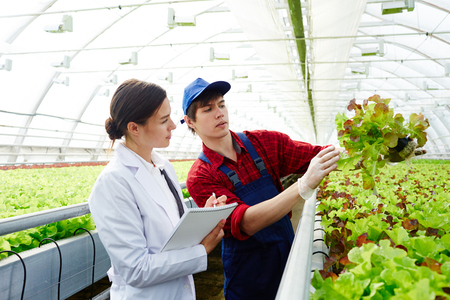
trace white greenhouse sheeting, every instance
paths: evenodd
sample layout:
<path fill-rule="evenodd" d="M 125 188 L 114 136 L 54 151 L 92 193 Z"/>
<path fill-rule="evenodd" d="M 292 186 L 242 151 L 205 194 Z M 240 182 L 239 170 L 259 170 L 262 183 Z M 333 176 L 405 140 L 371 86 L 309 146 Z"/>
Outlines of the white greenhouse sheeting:
<path fill-rule="evenodd" d="M 172 117 L 177 124 L 169 147 L 160 151 L 173 160 L 195 158 L 201 149 L 201 141 L 178 122 L 182 118 L 181 101 L 184 87 L 199 76 L 209 81 L 224 80 L 231 82 L 232 88 L 226 96 L 232 130 L 268 129 L 286 132 L 291 138 L 319 144 L 336 144 L 337 140 L 334 119 L 336 114 L 345 111 L 348 101 L 355 97 L 359 102 L 375 94 L 390 99 L 395 111 L 407 116 L 413 112 L 422 112 L 430 121 L 426 157 L 450 159 L 450 0 L 405 1 L 403 12 L 383 15 L 383 6 L 403 1 L 367 0 L 310 0 L 304 1 L 282 0 L 255 0 L 119 1 L 19 0 L 2 2 L 0 13 L 0 165 L 31 163 L 105 161 L 109 142 L 104 129 L 104 121 L 109 115 L 109 104 L 115 90 L 125 79 L 134 78 L 154 82 L 166 89 L 172 105 Z M 195 20 L 195 26 L 169 25 L 169 11 L 174 11 L 176 19 Z M 361 55 L 371 51 L 375 55 Z M 62 33 L 53 33 L 56 27 Z M 414 5 L 407 9 L 408 2 Z"/>

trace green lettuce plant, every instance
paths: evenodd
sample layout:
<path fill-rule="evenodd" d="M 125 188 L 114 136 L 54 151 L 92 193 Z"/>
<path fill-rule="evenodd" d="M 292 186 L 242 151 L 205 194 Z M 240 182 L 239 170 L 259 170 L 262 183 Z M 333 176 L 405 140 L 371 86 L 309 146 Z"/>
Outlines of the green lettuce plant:
<path fill-rule="evenodd" d="M 336 115 L 335 122 L 337 128 L 340 145 L 346 149 L 346 153 L 338 163 L 338 169 L 347 172 L 355 169 L 355 166 L 359 166 L 364 189 L 373 189 L 375 186 L 374 176 L 378 174 L 380 168 L 384 167 L 386 160 L 395 162 L 411 158 L 414 154 L 417 147 L 422 147 L 427 141 L 427 135 L 425 131 L 429 126 L 428 120 L 421 114 L 412 113 L 407 121 L 400 113 L 394 114 L 393 108 L 389 108 L 390 99 L 383 99 L 379 95 L 375 95 L 363 101 L 363 104 L 357 104 L 355 99 L 351 100 L 347 108 L 349 112 L 354 112 L 354 117 L 348 118 L 344 113 Z M 402 143 L 406 145 L 403 149 L 399 149 Z"/>

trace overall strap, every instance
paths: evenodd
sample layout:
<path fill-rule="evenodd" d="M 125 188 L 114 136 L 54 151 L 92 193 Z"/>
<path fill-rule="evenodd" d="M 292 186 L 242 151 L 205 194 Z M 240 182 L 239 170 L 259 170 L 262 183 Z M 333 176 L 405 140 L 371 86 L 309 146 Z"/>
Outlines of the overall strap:
<path fill-rule="evenodd" d="M 202 151 L 201 151 L 198 157 L 199 159 L 211 165 L 210 161 L 209 160 Z"/>
<path fill-rule="evenodd" d="M 242 132 L 238 132 L 237 134 L 243 143 L 245 147 L 249 153 L 255 164 L 262 176 L 268 173 L 263 160 L 259 156 L 256 151 L 254 147 L 246 135 Z M 226 166 L 222 164 L 218 169 L 223 172 L 229 179 L 232 183 L 235 188 L 241 188 L 242 184 L 236 172 L 230 169 Z M 197 157 L 206 163 L 211 164 L 209 160 L 202 151 Z"/>
<path fill-rule="evenodd" d="M 256 151 L 254 147 L 248 138 L 243 132 L 242 132 L 237 133 L 237 134 L 243 143 L 253 160 L 256 166 L 260 172 L 261 173 L 266 170 L 266 168 L 264 162 L 259 156 Z"/>
<path fill-rule="evenodd" d="M 230 169 L 226 166 L 225 165 L 221 165 L 219 168 L 219 170 L 225 174 L 229 179 L 232 183 L 235 188 L 239 188 L 243 185 L 242 184 L 236 172 Z M 201 152 L 198 157 L 201 160 L 211 165 L 210 161 L 209 160 L 205 155 L 203 152 Z"/>

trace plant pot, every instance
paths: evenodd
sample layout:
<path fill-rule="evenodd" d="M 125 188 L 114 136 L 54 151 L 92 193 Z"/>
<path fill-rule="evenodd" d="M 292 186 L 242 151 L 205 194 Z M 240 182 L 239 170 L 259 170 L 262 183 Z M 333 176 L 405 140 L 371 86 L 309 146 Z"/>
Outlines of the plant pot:
<path fill-rule="evenodd" d="M 393 148 L 398 152 L 401 152 L 405 147 L 411 139 L 408 137 L 403 137 L 405 138 L 400 138 L 398 139 L 398 143 L 396 147 Z"/>

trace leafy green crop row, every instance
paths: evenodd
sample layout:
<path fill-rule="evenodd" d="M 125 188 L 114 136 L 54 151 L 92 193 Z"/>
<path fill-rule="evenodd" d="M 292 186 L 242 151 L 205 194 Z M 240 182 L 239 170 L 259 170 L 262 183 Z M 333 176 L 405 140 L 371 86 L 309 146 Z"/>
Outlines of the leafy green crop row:
<path fill-rule="evenodd" d="M 85 202 L 88 198 L 93 185 L 104 166 L 94 167 L 77 167 L 42 169 L 19 169 L 7 171 L 1 171 L 0 188 L 0 218 L 6 218 L 75 204 Z M 0 237 L 0 250 L 11 250 L 19 252 L 37 247 L 42 239 L 49 238 L 56 240 L 72 236 L 76 229 L 81 227 L 90 230 L 95 229 L 95 225 L 90 215 L 81 216 L 10 234 Z M 0 257 L 7 257 L 6 252 Z"/>
<path fill-rule="evenodd" d="M 0 219 L 36 212 L 69 205 L 86 202 L 96 179 L 105 166 L 84 166 L 82 167 L 50 168 L 46 169 L 18 169 L 6 171 L 0 171 Z M 48 237 L 57 240 L 71 236 L 78 228 L 95 229 L 95 225 L 90 214 L 73 218 L 6 235 L 0 237 L 0 250 L 11 250 L 18 252 L 38 247 L 40 240 Z M 192 161 L 173 162 L 180 182 L 185 181 Z M 1 253 L 0 258 L 6 257 L 8 253 Z"/>
<path fill-rule="evenodd" d="M 322 215 L 322 224 L 325 229 L 325 241 L 329 249 L 329 257 L 324 264 L 324 270 L 315 271 L 312 284 L 316 290 L 310 299 L 443 299 L 450 298 L 450 164 L 414 164 L 412 168 L 404 164 L 400 164 L 394 167 L 387 167 L 374 179 L 377 183 L 377 196 L 361 188 L 358 179 L 341 172 L 335 172 L 324 182 L 318 195 L 318 199 L 321 203 L 316 210 Z"/>

